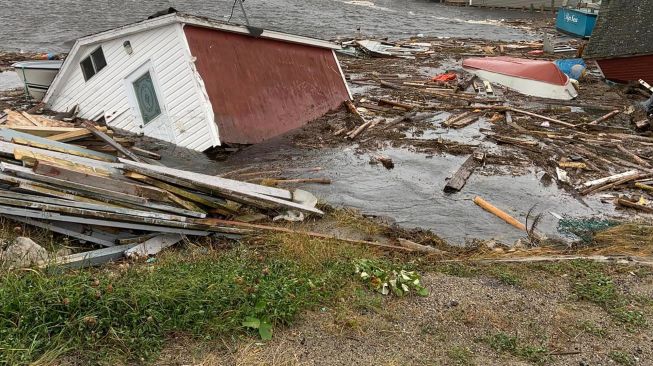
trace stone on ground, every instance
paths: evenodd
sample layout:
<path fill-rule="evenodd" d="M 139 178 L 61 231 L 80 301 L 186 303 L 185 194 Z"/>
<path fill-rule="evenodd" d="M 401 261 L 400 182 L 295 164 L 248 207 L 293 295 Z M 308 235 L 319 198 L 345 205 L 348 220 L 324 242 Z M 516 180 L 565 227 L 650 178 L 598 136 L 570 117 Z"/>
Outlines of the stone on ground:
<path fill-rule="evenodd" d="M 0 257 L 5 264 L 10 267 L 28 267 L 42 261 L 47 261 L 48 257 L 48 252 L 44 248 L 37 244 L 32 239 L 25 237 L 17 237 L 6 249 L 0 256 Z"/>

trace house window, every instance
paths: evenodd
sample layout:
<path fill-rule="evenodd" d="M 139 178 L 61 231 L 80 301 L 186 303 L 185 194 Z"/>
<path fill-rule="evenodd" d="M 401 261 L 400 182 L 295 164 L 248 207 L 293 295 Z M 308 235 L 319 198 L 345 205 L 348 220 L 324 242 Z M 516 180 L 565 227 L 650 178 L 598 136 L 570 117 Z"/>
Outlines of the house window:
<path fill-rule="evenodd" d="M 150 73 L 146 71 L 146 73 L 134 81 L 133 85 L 143 121 L 146 124 L 150 122 L 160 115 L 161 111 L 159 103 Z"/>
<path fill-rule="evenodd" d="M 97 47 L 89 56 L 82 60 L 80 64 L 85 80 L 87 81 L 107 65 L 103 52 L 102 47 Z"/>

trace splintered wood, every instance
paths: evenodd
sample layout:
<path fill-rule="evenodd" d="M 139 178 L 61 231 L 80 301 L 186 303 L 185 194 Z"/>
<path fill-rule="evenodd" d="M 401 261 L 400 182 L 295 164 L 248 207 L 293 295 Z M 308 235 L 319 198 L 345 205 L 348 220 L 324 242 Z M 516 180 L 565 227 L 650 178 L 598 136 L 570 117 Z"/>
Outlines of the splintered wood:
<path fill-rule="evenodd" d="M 160 155 L 141 149 L 132 151 L 112 137 L 112 131 L 84 120 L 81 128 L 67 122 L 64 128 L 57 122 L 45 127 L 45 118 L 9 111 L 8 123 L 0 128 L 0 215 L 26 224 L 44 228 L 79 240 L 110 248 L 70 256 L 56 261 L 62 265 L 74 267 L 97 264 L 126 256 L 144 256 L 151 255 L 182 240 L 184 236 L 198 236 L 215 235 L 230 238 L 237 238 L 257 230 L 232 224 L 226 225 L 217 224 L 209 218 L 229 219 L 253 210 L 266 216 L 300 210 L 303 214 L 322 215 L 322 211 L 313 206 L 317 200 L 309 192 L 301 191 L 301 198 L 297 198 L 295 191 L 202 174 L 145 163 L 142 156 L 156 160 Z M 107 146 L 124 158 L 102 152 Z M 280 180 L 274 184 L 297 183 L 302 180 Z M 323 179 L 310 179 L 314 183 L 330 183 Z M 81 140 L 87 140 L 86 146 L 76 145 Z M 87 142 L 92 138 L 97 144 Z"/>

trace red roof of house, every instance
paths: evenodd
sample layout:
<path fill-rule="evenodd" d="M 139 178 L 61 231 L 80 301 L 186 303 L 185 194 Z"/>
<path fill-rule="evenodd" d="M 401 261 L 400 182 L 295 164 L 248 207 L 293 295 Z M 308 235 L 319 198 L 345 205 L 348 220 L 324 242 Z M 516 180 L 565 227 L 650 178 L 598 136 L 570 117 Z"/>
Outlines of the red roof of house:
<path fill-rule="evenodd" d="M 553 62 L 548 61 L 524 59 L 500 56 L 501 57 L 470 58 L 463 61 L 463 67 L 488 71 L 521 78 L 535 80 L 562 86 L 566 85 L 568 78 Z"/>

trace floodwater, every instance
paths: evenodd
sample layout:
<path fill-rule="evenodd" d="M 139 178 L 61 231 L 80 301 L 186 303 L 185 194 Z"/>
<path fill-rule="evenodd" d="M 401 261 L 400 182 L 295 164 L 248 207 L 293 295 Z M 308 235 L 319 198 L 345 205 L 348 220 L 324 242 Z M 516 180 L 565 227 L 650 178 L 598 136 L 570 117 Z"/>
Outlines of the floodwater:
<path fill-rule="evenodd" d="M 13 71 L 7 71 L 3 72 L 0 72 L 0 91 L 4 91 L 23 87 L 23 83 L 17 74 Z"/>
<path fill-rule="evenodd" d="M 362 35 L 388 37 L 407 37 L 421 34 L 429 36 L 482 38 L 500 40 L 519 40 L 532 38 L 521 30 L 500 24 L 502 19 L 526 18 L 532 15 L 526 12 L 454 7 L 428 1 L 402 0 L 248 0 L 244 3 L 251 25 L 299 34 L 324 38 L 355 35 L 359 29 Z M 1 17 L 0 26 L 0 49 L 45 52 L 61 52 L 69 49 L 76 38 L 140 20 L 167 7 L 174 7 L 180 11 L 227 20 L 232 10 L 232 0 L 39 0 L 0 0 Z M 232 20 L 241 23 L 245 20 L 236 6 Z"/>
<path fill-rule="evenodd" d="M 536 212 L 544 214 L 539 229 L 549 235 L 556 235 L 557 219 L 551 213 L 576 217 L 615 213 L 611 205 L 602 204 L 596 197 L 582 202 L 541 179 L 543 173 L 532 167 L 516 177 L 510 174 L 488 175 L 474 173 L 460 193 L 446 195 L 442 189 L 447 180 L 467 157 L 461 156 L 439 155 L 431 156 L 402 149 L 388 149 L 379 152 L 392 158 L 396 167 L 391 170 L 369 163 L 371 155 L 358 153 L 352 148 L 311 150 L 294 146 L 286 135 L 251 147 L 230 155 L 225 161 L 213 161 L 203 154 L 191 152 L 165 143 L 145 144 L 145 148 L 157 151 L 164 156 L 163 164 L 208 174 L 217 174 L 253 165 L 260 171 L 321 167 L 322 171 L 285 173 L 285 178 L 329 177 L 333 182 L 329 185 L 300 185 L 332 205 L 360 208 L 365 214 L 389 217 L 405 227 L 420 227 L 429 229 L 453 243 L 463 244 L 471 239 L 496 239 L 508 244 L 524 236 L 521 232 L 476 206 L 471 200 L 478 195 L 523 221 L 530 208 L 537 204 Z M 509 40 L 533 39 L 533 35 L 524 30 L 508 26 L 500 20 L 530 17 L 529 13 L 471 8 L 452 7 L 426 1 L 404 0 L 246 0 L 245 5 L 252 25 L 323 38 L 333 38 L 358 34 L 396 38 L 414 36 L 464 37 Z M 232 0 L 104 0 L 100 1 L 78 0 L 61 1 L 57 0 L 0 0 L 2 19 L 0 23 L 0 49 L 51 52 L 67 51 L 75 38 L 139 20 L 161 9 L 172 6 L 182 11 L 227 20 L 232 7 Z M 446 132 L 434 129 L 420 138 L 443 138 L 464 142 L 479 141 L 485 125 L 481 122 L 457 132 Z M 0 74 L 0 90 L 11 85 L 19 86 L 16 75 Z M 242 22 L 241 13 L 236 9 L 233 21 Z M 434 118 L 434 123 L 447 117 L 445 113 Z M 437 70 L 422 70 L 427 75 Z"/>
<path fill-rule="evenodd" d="M 371 154 L 383 154 L 392 158 L 396 168 L 387 171 L 383 166 L 370 164 L 370 153 L 356 153 L 354 147 L 312 150 L 294 146 L 290 141 L 290 136 L 284 136 L 245 149 L 231 155 L 223 162 L 212 161 L 202 154 L 164 144 L 158 152 L 164 156 L 163 163 L 168 166 L 210 174 L 219 174 L 249 166 L 255 167 L 251 172 L 261 172 L 261 176 L 266 176 L 265 172 L 284 171 L 283 178 L 331 178 L 330 185 L 308 184 L 295 186 L 309 191 L 331 205 L 359 208 L 364 214 L 388 217 L 406 228 L 418 227 L 429 229 L 454 244 L 463 245 L 474 239 L 495 239 L 510 245 L 523 236 L 523 233 L 473 204 L 473 197 L 479 196 L 524 222 L 528 211 L 536 204 L 534 212 L 543 215 L 537 229 L 550 236 L 560 236 L 556 229 L 558 220 L 553 214 L 580 217 L 616 214 L 611 204 L 603 204 L 595 197 L 589 197 L 583 203 L 542 178 L 542 172 L 531 167 L 523 175 L 513 176 L 509 174 L 491 175 L 473 174 L 461 192 L 450 195 L 442 191 L 447 179 L 452 175 L 467 157 L 442 154 L 431 156 L 402 149 L 391 148 Z M 304 171 L 316 167 L 323 169 L 315 172 Z"/>

